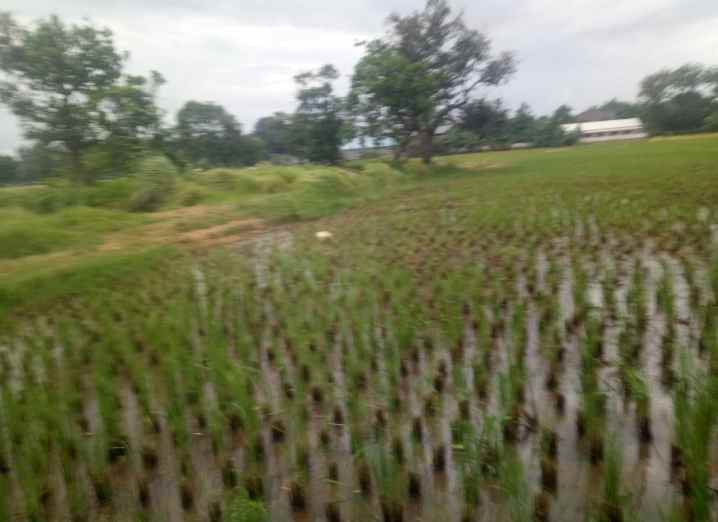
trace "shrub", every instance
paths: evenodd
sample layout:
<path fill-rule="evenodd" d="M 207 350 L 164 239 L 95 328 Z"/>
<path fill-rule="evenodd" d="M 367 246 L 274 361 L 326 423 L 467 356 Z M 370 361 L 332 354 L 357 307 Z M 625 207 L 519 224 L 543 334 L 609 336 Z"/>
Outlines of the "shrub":
<path fill-rule="evenodd" d="M 311 185 L 312 190 L 318 194 L 328 197 L 343 196 L 351 196 L 357 193 L 357 189 L 355 185 L 347 174 L 332 171 L 320 174 L 317 178 Z"/>
<path fill-rule="evenodd" d="M 266 194 L 273 194 L 287 192 L 290 190 L 290 182 L 284 177 L 277 175 L 268 174 L 266 175 L 258 176 L 255 178 L 259 192 Z"/>
<path fill-rule="evenodd" d="M 195 205 L 201 201 L 205 196 L 203 192 L 197 189 L 191 189 L 181 194 L 179 202 L 183 206 L 191 206 Z"/>
<path fill-rule="evenodd" d="M 45 254 L 69 246 L 73 241 L 72 235 L 53 228 L 38 226 L 29 227 L 22 223 L 14 223 L 0 228 L 0 242 L 3 246 L 0 257 L 12 259 L 33 255 Z"/>
<path fill-rule="evenodd" d="M 134 192 L 137 188 L 137 180 L 127 177 L 101 181 L 93 186 L 85 189 L 85 193 L 82 198 L 82 204 L 91 207 L 102 207 L 120 209 L 126 207 L 127 203 L 131 198 Z"/>
<path fill-rule="evenodd" d="M 140 212 L 150 212 L 158 209 L 174 191 L 177 173 L 177 169 L 171 161 L 163 156 L 151 156 L 142 160 L 139 164 L 136 176 L 138 180 L 139 186 L 130 199 L 129 207 L 131 211 Z"/>
<path fill-rule="evenodd" d="M 53 180 L 48 182 L 48 186 L 44 188 L 28 191 L 23 202 L 24 207 L 34 212 L 41 214 L 48 214 L 69 206 L 80 204 L 82 189 L 63 180 Z"/>
<path fill-rule="evenodd" d="M 351 160 L 353 161 L 348 161 L 343 164 L 344 168 L 358 172 L 360 172 L 364 171 L 365 167 L 365 162 L 360 160 Z"/>
<path fill-rule="evenodd" d="M 253 177 L 241 175 L 237 177 L 237 188 L 239 192 L 244 193 L 257 193 L 260 189 L 260 185 Z"/>
<path fill-rule="evenodd" d="M 213 169 L 197 175 L 196 178 L 199 183 L 214 189 L 226 191 L 233 191 L 236 187 L 236 179 L 234 174 L 231 170 L 218 168 L 219 169 Z"/>

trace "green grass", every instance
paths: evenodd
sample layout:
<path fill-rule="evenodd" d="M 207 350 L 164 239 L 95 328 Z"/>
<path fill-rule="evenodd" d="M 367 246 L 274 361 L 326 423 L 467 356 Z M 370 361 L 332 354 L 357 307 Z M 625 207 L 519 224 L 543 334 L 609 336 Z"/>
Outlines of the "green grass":
<path fill-rule="evenodd" d="M 143 277 L 149 274 L 160 272 L 182 257 L 178 251 L 169 247 L 156 247 L 149 250 L 129 253 L 120 253 L 87 255 L 67 266 L 50 264 L 46 266 L 4 277 L 0 283 L 0 324 L 16 323 L 26 314 L 34 314 L 74 300 L 88 301 L 94 295 L 107 291 L 121 290 L 125 285 L 130 288 L 140 285 Z"/>
<path fill-rule="evenodd" d="M 564 210 L 577 210 L 599 212 L 599 216 L 616 223 L 640 225 L 632 222 L 637 213 L 649 213 L 645 217 L 663 223 L 672 218 L 695 219 L 696 209 L 701 206 L 715 208 L 718 191 L 718 136 L 699 136 L 692 139 L 598 144 L 571 148 L 492 153 L 442 158 L 441 162 L 470 169 L 478 158 L 496 166 L 490 171 L 492 187 L 478 186 L 465 196 L 474 198 L 479 188 L 489 189 L 485 192 L 493 207 L 523 208 L 527 202 L 537 209 L 542 206 L 547 213 L 551 207 L 559 207 Z"/>
<path fill-rule="evenodd" d="M 37 214 L 18 207 L 0 209 L 0 259 L 13 259 L 49 253 L 70 248 L 86 248 L 99 244 L 103 235 L 147 222 L 145 217 L 116 210 L 78 206 L 65 208 L 52 214 Z"/>
<path fill-rule="evenodd" d="M 260 166 L 243 169 L 215 169 L 195 175 L 183 181 L 174 204 L 181 204 L 183 194 L 194 192 L 202 194 L 202 203 L 232 203 L 241 214 L 279 221 L 290 221 L 314 219 L 332 214 L 361 202 L 386 195 L 389 190 L 406 182 L 409 176 L 383 162 L 366 162 L 358 169 L 310 165 L 298 166 Z"/>
<path fill-rule="evenodd" d="M 705 209 L 715 215 L 718 198 L 718 135 L 708 135 L 677 139 L 609 143 L 560 149 L 510 151 L 440 157 L 430 169 L 414 160 L 400 166 L 377 160 L 351 163 L 348 168 L 307 165 L 284 167 L 264 165 L 242 169 L 218 169 L 182 176 L 165 208 L 179 208 L 190 199 L 193 204 L 218 205 L 234 210 L 234 215 L 258 217 L 279 222 L 308 220 L 331 216 L 356 206 L 366 209 L 368 224 L 375 226 L 391 215 L 407 216 L 422 212 L 422 208 L 448 204 L 472 214 L 480 228 L 506 229 L 518 222 L 544 234 L 553 234 L 575 215 L 591 215 L 607 225 L 625 229 L 642 229 L 649 233 L 663 231 L 670 222 L 696 228 L 698 209 Z M 38 270 L 36 263 L 18 263 L 27 257 L 68 251 L 81 272 L 84 258 L 90 262 L 98 256 L 96 249 L 111 232 L 126 231 L 154 220 L 151 214 L 131 213 L 125 209 L 136 181 L 129 178 L 97 183 L 90 187 L 77 187 L 56 181 L 47 186 L 0 189 L 0 260 L 15 260 L 0 284 L 6 288 L 11 280 L 31 279 Z M 178 222 L 174 229 L 179 233 L 221 224 L 232 219 L 232 211 Z M 452 211 L 446 210 L 431 218 L 448 219 Z M 672 241 L 664 232 L 663 241 Z"/>

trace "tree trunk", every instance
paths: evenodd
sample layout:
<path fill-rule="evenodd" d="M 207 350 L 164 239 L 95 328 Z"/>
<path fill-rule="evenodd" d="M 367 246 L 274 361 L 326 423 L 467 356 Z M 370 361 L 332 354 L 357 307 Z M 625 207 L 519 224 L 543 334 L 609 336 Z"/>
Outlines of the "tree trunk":
<path fill-rule="evenodd" d="M 409 136 L 398 141 L 393 151 L 393 157 L 394 161 L 400 161 L 405 154 L 408 145 L 411 139 Z"/>
<path fill-rule="evenodd" d="M 420 135 L 420 150 L 421 158 L 424 164 L 430 164 L 432 160 L 433 154 L 433 142 L 434 134 L 433 129 L 429 129 L 424 131 Z"/>
<path fill-rule="evenodd" d="M 70 161 L 70 168 L 73 170 L 70 174 L 72 178 L 78 183 L 85 184 L 89 184 L 89 180 L 86 178 L 82 163 L 81 149 L 74 147 L 69 149 Z"/>

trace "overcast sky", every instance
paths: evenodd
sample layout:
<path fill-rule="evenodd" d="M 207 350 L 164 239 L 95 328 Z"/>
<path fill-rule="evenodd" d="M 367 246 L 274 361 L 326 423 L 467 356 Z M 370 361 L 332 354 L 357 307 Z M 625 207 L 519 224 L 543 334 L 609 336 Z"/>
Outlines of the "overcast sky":
<path fill-rule="evenodd" d="M 154 68 L 167 77 L 159 101 L 171 122 L 177 109 L 188 99 L 219 102 L 235 114 L 248 131 L 257 119 L 278 110 L 291 111 L 294 106 L 293 74 L 333 62 L 343 75 L 338 89 L 344 94 L 354 65 L 362 51 L 353 44 L 384 33 L 386 16 L 393 11 L 404 13 L 423 7 L 423 0 L 149 0 L 3 0 L 0 10 L 8 10 L 23 24 L 54 13 L 69 21 L 89 20 L 114 30 L 117 47 L 130 52 L 129 71 L 143 74 Z M 547 113 L 566 102 L 578 111 L 611 98 L 635 99 L 640 78 L 663 67 L 674 67 L 689 61 L 718 65 L 718 0 L 452 0 L 452 5 L 464 11 L 467 24 L 486 33 L 493 41 L 495 50 L 513 50 L 519 61 L 518 71 L 510 83 L 487 94 L 502 97 L 513 109 L 526 100 L 537 113 Z M 21 143 L 20 126 L 13 116 L 0 107 L 0 152 L 11 152 Z"/>

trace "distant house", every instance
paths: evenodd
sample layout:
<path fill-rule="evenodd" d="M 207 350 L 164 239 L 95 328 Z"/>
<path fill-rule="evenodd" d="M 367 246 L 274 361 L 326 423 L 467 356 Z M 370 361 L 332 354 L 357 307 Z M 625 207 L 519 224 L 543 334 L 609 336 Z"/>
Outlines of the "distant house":
<path fill-rule="evenodd" d="M 600 121 L 590 121 L 575 123 L 562 124 L 561 126 L 565 133 L 579 133 L 579 141 L 583 143 L 599 142 L 616 140 L 635 139 L 645 138 L 647 135 L 639 118 L 625 118 Z"/>
<path fill-rule="evenodd" d="M 387 146 L 367 147 L 361 147 L 345 148 L 341 150 L 341 152 L 343 159 L 349 161 L 363 159 L 367 159 L 385 156 L 389 156 L 393 152 L 394 148 L 392 144 Z"/>
<path fill-rule="evenodd" d="M 341 151 L 343 159 L 348 161 L 360 159 L 366 159 L 391 156 L 395 150 L 395 141 L 390 138 L 380 138 L 373 141 L 372 145 L 367 145 L 356 139 L 343 147 Z M 452 124 L 446 124 L 437 128 L 434 133 L 435 143 L 434 147 L 435 151 L 439 150 L 440 141 L 452 128 Z M 420 154 L 418 136 L 413 136 L 404 153 L 410 156 L 416 156 Z"/>
<path fill-rule="evenodd" d="M 288 154 L 269 154 L 269 160 L 272 164 L 276 165 L 280 165 L 287 166 L 296 165 L 304 163 L 304 160 L 296 156 Z"/>
<path fill-rule="evenodd" d="M 575 116 L 575 121 L 579 123 L 583 123 L 592 122 L 613 120 L 618 119 L 616 112 L 610 110 L 596 109 L 589 109 Z"/>

